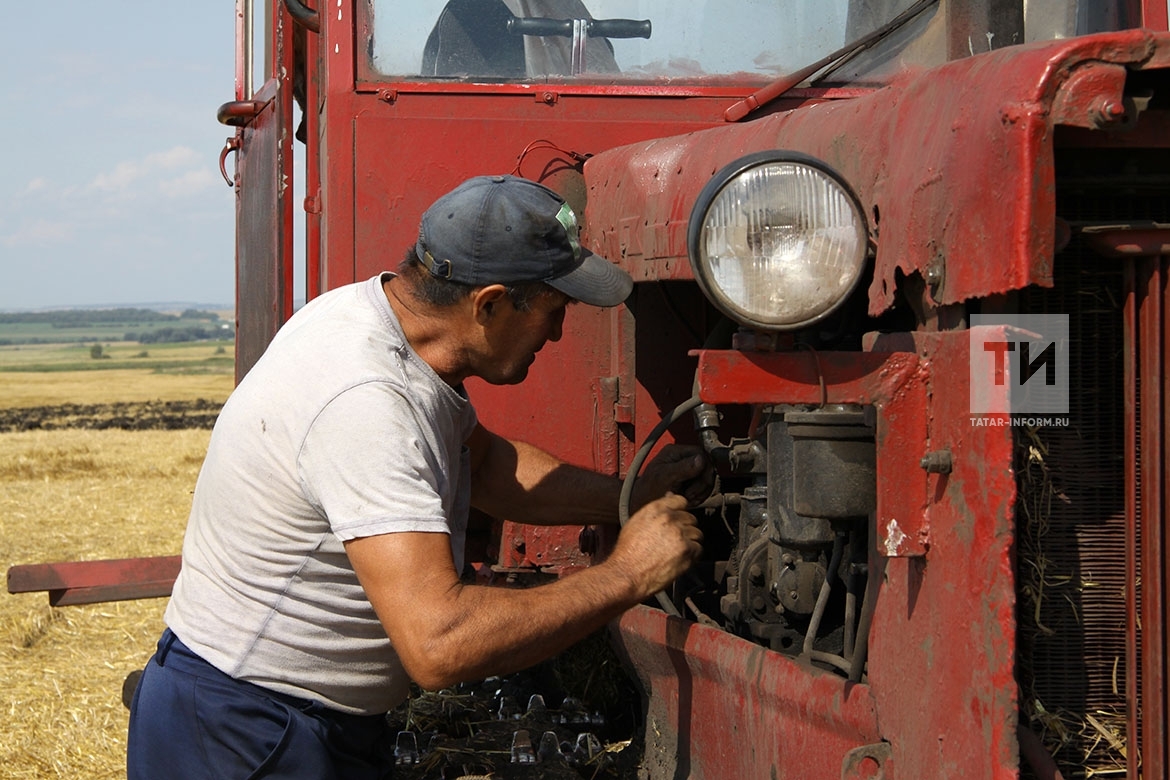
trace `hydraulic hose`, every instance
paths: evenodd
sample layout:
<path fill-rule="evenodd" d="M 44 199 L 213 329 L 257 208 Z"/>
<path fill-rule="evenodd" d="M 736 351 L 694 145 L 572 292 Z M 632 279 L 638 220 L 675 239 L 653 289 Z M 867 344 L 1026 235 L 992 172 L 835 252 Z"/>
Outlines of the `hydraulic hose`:
<path fill-rule="evenodd" d="M 622 527 L 628 522 L 630 514 L 630 503 L 633 487 L 641 468 L 649 454 L 663 433 L 676 421 L 702 403 L 697 395 L 680 404 L 668 415 L 661 420 L 650 433 L 635 456 L 624 480 L 619 497 L 619 520 Z M 663 591 L 654 595 L 662 607 L 668 614 L 677 617 L 682 616 L 667 595 Z"/>

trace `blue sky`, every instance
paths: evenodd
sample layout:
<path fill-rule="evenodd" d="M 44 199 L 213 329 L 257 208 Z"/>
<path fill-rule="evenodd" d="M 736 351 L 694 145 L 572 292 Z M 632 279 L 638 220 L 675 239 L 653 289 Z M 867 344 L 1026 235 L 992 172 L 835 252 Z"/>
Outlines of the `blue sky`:
<path fill-rule="evenodd" d="M 234 298 L 234 195 L 218 171 L 218 156 L 231 129 L 216 123 L 216 108 L 234 97 L 234 2 L 227 0 L 187 4 L 64 0 L 8 4 L 0 59 L 0 310 L 85 305 L 179 302 L 230 304 Z"/>

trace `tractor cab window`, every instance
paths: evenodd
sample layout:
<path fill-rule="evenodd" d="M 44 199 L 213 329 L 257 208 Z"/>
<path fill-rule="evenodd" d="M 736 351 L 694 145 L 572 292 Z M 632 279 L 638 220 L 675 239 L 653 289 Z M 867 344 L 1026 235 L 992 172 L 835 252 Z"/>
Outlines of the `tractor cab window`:
<path fill-rule="evenodd" d="M 372 70 L 386 76 L 408 80 L 591 81 L 609 82 L 718 81 L 734 75 L 737 83 L 749 79 L 767 82 L 835 48 L 844 41 L 847 0 L 821 0 L 816 3 L 779 4 L 771 0 L 696 0 L 682 4 L 671 0 L 374 0 Z"/>
<path fill-rule="evenodd" d="M 778 2 L 774 0 L 533 0 L 372 0 L 373 25 L 369 46 L 371 71 L 388 78 L 406 81 L 548 82 L 688 84 L 704 85 L 765 83 L 803 68 L 879 30 L 877 39 L 855 50 L 813 77 L 826 83 L 879 82 L 901 69 L 924 67 L 1010 45 L 1131 27 L 1124 0 L 1048 0 L 1015 4 L 998 0 L 963 0 L 963 15 L 945 12 L 956 0 L 818 0 L 814 2 Z"/>

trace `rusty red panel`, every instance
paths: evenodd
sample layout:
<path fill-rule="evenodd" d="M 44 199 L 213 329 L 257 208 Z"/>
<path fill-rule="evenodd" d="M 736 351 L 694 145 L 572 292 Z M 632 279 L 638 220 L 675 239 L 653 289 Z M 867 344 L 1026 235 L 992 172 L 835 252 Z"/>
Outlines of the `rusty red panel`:
<path fill-rule="evenodd" d="M 715 404 L 764 403 L 873 403 L 891 398 L 902 385 L 911 379 L 919 367 L 918 355 L 905 352 L 758 352 L 699 350 L 698 376 L 702 401 Z"/>
<path fill-rule="evenodd" d="M 1053 144 L 1054 105 L 1065 121 L 1096 128 L 1121 119 L 1095 109 L 1121 102 L 1121 68 L 1151 67 L 1170 56 L 1170 37 L 1139 30 L 1129 31 L 1011 47 L 959 60 L 852 100 L 826 101 L 736 125 L 604 151 L 585 164 L 590 188 L 586 220 L 595 244 L 603 254 L 622 257 L 635 278 L 688 278 L 686 227 L 697 193 L 717 170 L 750 152 L 783 149 L 817 156 L 841 173 L 858 194 L 879 243 L 868 309 L 876 316 L 892 304 L 898 271 L 939 279 L 935 301 L 948 304 L 1037 284 L 1051 286 L 1055 223 Z M 1093 69 L 1083 78 L 1072 78 L 1082 66 Z M 946 177 L 944 171 L 963 170 L 963 177 Z M 971 262 L 991 256 L 998 262 Z"/>
<path fill-rule="evenodd" d="M 1140 6 L 1140 24 L 1135 26 L 1140 26 L 1151 30 L 1166 31 L 1170 22 L 1170 6 L 1163 0 L 1135 0 Z"/>
<path fill-rule="evenodd" d="M 1015 482 L 1011 467 L 1013 442 L 1010 425 L 974 425 L 969 412 L 970 331 L 914 335 L 915 352 L 821 353 L 748 354 L 700 352 L 700 395 L 713 403 L 871 403 L 877 406 L 879 503 L 871 533 L 870 578 L 876 578 L 877 596 L 869 638 L 868 688 L 877 705 L 879 735 L 890 743 L 892 764 L 903 777 L 1016 778 L 1018 769 L 1016 684 L 1014 678 L 1015 628 L 1015 588 L 1012 558 Z M 951 453 L 951 472 L 927 474 L 918 463 L 923 454 L 938 451 Z M 903 546 L 890 547 L 889 520 L 894 519 L 911 541 L 920 543 L 912 554 Z M 689 743 L 696 762 L 731 747 Z M 768 776 L 766 761 L 739 776 Z M 736 735 L 738 721 L 719 731 Z M 732 738 L 711 736 L 712 743 Z"/>
<path fill-rule="evenodd" d="M 870 635 L 869 681 L 877 702 L 882 734 L 892 741 L 894 763 L 903 777 L 1017 778 L 1018 767 L 1016 683 L 1014 677 L 1015 637 L 1015 588 L 1013 562 L 1015 481 L 1012 469 L 1013 438 L 1010 426 L 973 426 L 969 413 L 970 333 L 961 331 L 917 336 L 930 376 L 927 435 L 930 449 L 951 451 L 953 467 L 948 475 L 934 475 L 929 507 L 930 549 L 925 558 L 871 559 L 870 575 L 881 583 Z"/>
<path fill-rule="evenodd" d="M 291 264 L 283 264 L 283 258 L 291 256 L 291 188 L 286 187 L 287 173 L 282 166 L 291 166 L 291 151 L 281 139 L 284 95 L 278 80 L 269 80 L 257 94 L 257 99 L 265 101 L 265 108 L 242 130 L 242 144 L 237 159 L 236 347 L 236 381 L 240 379 L 261 355 L 276 331 L 291 313 Z"/>
<path fill-rule="evenodd" d="M 728 99 L 625 98 L 616 117 L 612 99 L 594 95 L 565 96 L 552 106 L 534 102 L 530 94 L 501 94 L 474 95 L 400 94 L 391 104 L 368 95 L 355 96 L 357 118 L 352 123 L 354 156 L 361 161 L 354 174 L 353 211 L 354 249 L 349 255 L 328 246 L 330 285 L 344 283 L 346 275 L 361 279 L 397 265 L 408 247 L 414 246 L 420 214 L 436 198 L 471 175 L 513 173 L 545 183 L 565 196 L 580 213 L 586 212 L 584 181 L 577 172 L 579 164 L 571 154 L 592 155 L 614 146 L 714 126 L 719 120 L 713 115 Z M 335 210 L 348 207 L 331 199 L 329 224 L 346 222 Z M 409 138 L 410 155 L 384 153 Z M 582 243 L 592 245 L 588 225 L 583 221 Z"/>
<path fill-rule="evenodd" d="M 7 575 L 7 586 L 9 593 L 48 591 L 51 605 L 61 606 L 133 599 L 169 596 L 180 568 L 181 560 L 179 556 L 156 557 L 22 565 L 9 568 Z"/>
<path fill-rule="evenodd" d="M 850 403 L 873 405 L 879 409 L 877 436 L 878 505 L 876 516 L 879 549 L 888 556 L 923 556 L 931 543 L 928 516 L 928 490 L 937 477 L 927 474 L 920 462 L 928 451 L 926 419 L 926 374 L 917 354 L 910 352 L 812 352 L 760 353 L 700 350 L 697 379 L 701 398 L 711 404 L 791 403 L 795 404 Z"/>
<path fill-rule="evenodd" d="M 695 780 L 724 780 L 728 778 L 821 778 L 837 780 L 876 776 L 873 771 L 883 766 L 875 702 L 868 685 L 850 683 L 836 675 L 800 665 L 789 658 L 722 631 L 670 617 L 657 610 L 640 606 L 626 613 L 616 625 L 616 640 L 648 695 L 644 770 L 652 780 L 683 777 Z M 853 751 L 869 747 L 875 758 L 866 759 Z M 848 761 L 854 766 L 852 774 L 842 771 Z"/>

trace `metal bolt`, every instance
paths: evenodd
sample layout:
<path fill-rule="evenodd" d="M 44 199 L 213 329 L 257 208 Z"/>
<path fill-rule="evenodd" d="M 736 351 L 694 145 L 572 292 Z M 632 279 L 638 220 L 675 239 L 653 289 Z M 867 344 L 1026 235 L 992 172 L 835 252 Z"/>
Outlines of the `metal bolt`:
<path fill-rule="evenodd" d="M 756 585 L 762 584 L 764 578 L 762 568 L 757 564 L 752 564 L 749 570 L 749 578 L 752 583 Z"/>
<path fill-rule="evenodd" d="M 1107 100 L 1098 107 L 1096 120 L 1098 124 L 1103 125 L 1113 124 L 1124 120 L 1126 116 L 1126 110 L 1125 106 L 1121 101 L 1113 100 Z"/>
<path fill-rule="evenodd" d="M 940 450 L 927 453 L 920 461 L 920 466 L 928 473 L 950 474 L 952 470 L 952 453 L 948 450 Z"/>

